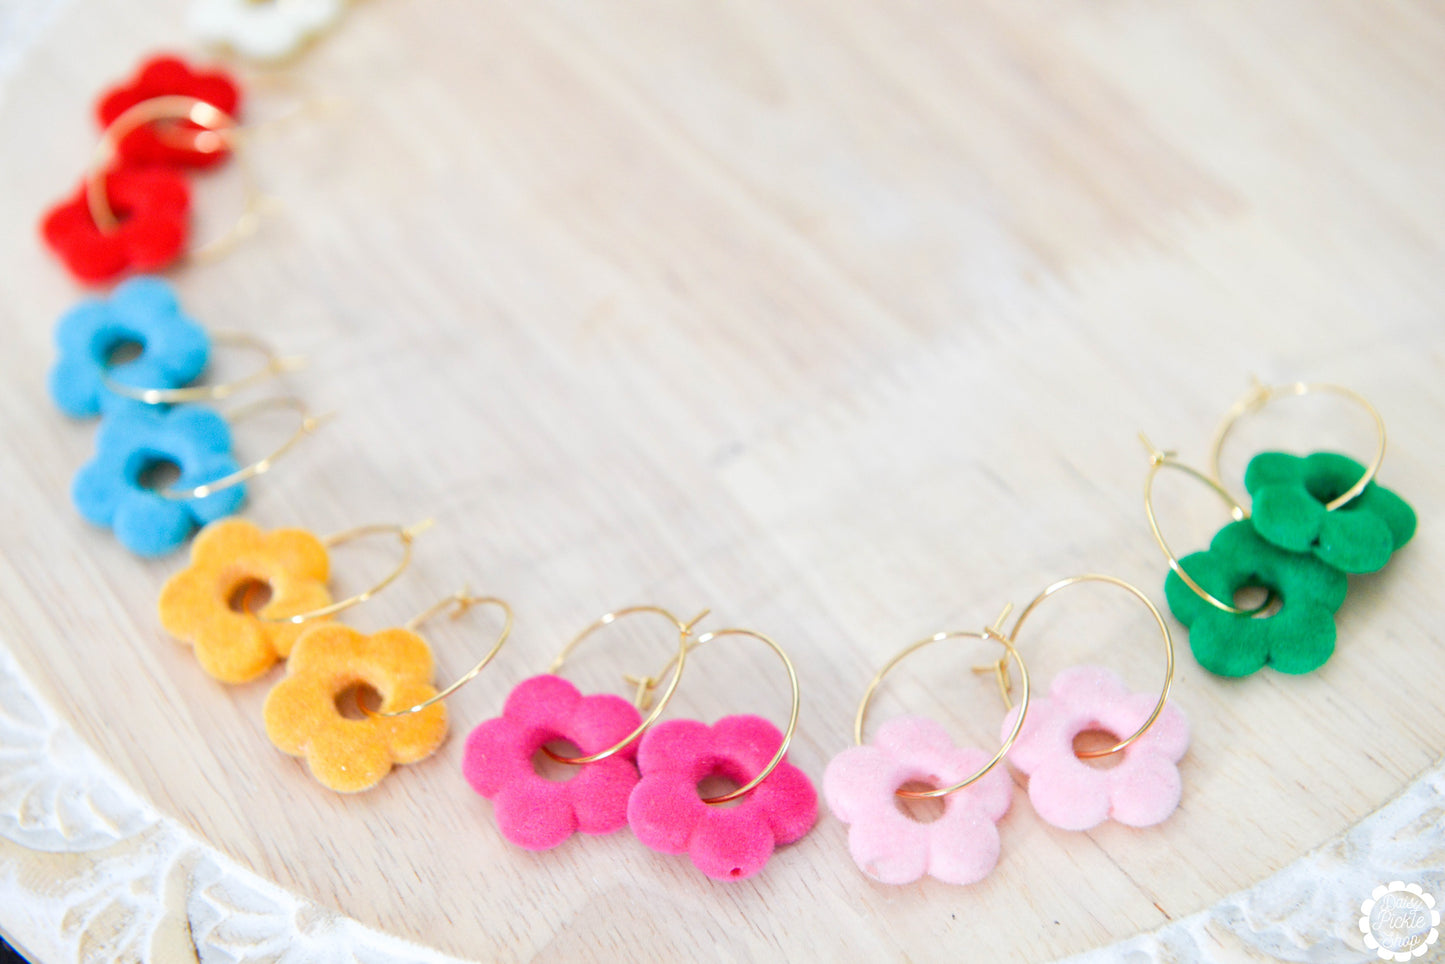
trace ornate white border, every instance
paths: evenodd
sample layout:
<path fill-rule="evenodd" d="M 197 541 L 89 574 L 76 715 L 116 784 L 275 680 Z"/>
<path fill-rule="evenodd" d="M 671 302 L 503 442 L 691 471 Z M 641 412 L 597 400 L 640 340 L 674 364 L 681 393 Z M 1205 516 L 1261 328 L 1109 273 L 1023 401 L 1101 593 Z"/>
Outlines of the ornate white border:
<path fill-rule="evenodd" d="M 4 645 L 0 645 L 0 930 L 36 961 L 195 960 L 202 962 L 367 962 L 373 964 L 459 964 L 459 960 L 381 933 L 289 893 L 207 848 L 188 831 L 141 799 L 42 701 Z M 1420 883 L 1430 893 L 1445 894 L 1445 767 L 1444 761 L 1392 802 L 1283 871 L 1207 910 L 1153 932 L 1070 959 L 1078 964 L 1117 960 L 1232 961 L 1255 955 L 1319 964 L 1360 961 L 1366 952 L 1357 925 L 1359 902 L 1381 882 L 1399 879 Z"/>

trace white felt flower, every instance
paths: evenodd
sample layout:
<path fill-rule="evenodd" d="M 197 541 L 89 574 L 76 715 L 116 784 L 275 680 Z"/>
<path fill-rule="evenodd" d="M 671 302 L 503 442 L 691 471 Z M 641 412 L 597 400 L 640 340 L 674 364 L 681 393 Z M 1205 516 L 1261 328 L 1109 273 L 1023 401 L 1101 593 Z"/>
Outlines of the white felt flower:
<path fill-rule="evenodd" d="M 190 10 L 190 29 L 203 42 L 226 46 L 243 56 L 258 60 L 274 60 L 291 54 L 306 40 L 333 25 L 339 18 L 345 7 L 345 0 L 193 0 Z"/>

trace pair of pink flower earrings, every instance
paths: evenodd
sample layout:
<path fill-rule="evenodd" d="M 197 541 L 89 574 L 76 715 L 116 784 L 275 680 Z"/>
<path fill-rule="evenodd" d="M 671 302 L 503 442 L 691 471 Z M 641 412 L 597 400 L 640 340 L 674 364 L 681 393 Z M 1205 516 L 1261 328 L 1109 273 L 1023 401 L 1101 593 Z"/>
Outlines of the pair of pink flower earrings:
<path fill-rule="evenodd" d="M 697 868 L 715 880 L 740 880 L 760 872 L 776 847 L 801 839 L 817 821 L 817 793 L 808 777 L 785 759 L 799 714 L 800 696 L 796 673 L 786 653 L 769 637 L 748 629 L 724 629 L 693 636 L 692 630 L 707 612 L 685 623 L 661 607 L 637 606 L 604 615 L 567 644 L 546 673 L 523 681 L 508 695 L 502 715 L 476 726 L 466 742 L 463 775 L 477 792 L 493 801 L 496 821 L 505 839 L 530 851 L 556 847 L 576 832 L 594 835 L 614 833 L 627 825 L 645 846 L 666 854 L 687 853 Z M 749 636 L 770 646 L 787 667 L 793 703 L 785 732 L 757 715 L 729 715 L 711 726 L 689 719 L 656 723 L 678 687 L 689 651 L 711 640 L 731 636 Z M 677 653 L 657 677 L 627 678 L 638 686 L 636 705 L 611 694 L 583 696 L 574 685 L 554 674 L 584 639 L 621 618 L 646 613 L 661 615 L 680 635 Z M 532 759 L 540 752 L 577 772 L 564 782 L 538 774 Z M 739 785 L 729 792 L 703 798 L 698 786 L 709 776 L 725 777 Z M 563 756 L 550 745 L 566 741 L 577 747 L 577 755 Z M 650 701 L 662 675 L 671 674 L 655 705 Z"/>
<path fill-rule="evenodd" d="M 1084 831 L 1110 819 L 1132 827 L 1147 827 L 1165 820 L 1178 806 L 1183 788 L 1177 764 L 1189 745 L 1188 723 L 1180 710 L 1167 703 L 1175 671 L 1172 640 L 1162 615 L 1141 590 L 1111 575 L 1085 574 L 1053 583 L 1025 607 L 1006 636 L 1001 629 L 1011 606 L 994 626 L 981 632 L 942 632 L 906 647 L 881 668 L 865 691 L 854 722 L 855 744 L 832 759 L 824 775 L 824 796 L 835 815 L 849 826 L 849 849 L 854 860 L 868 876 L 883 883 L 906 884 L 926 875 L 961 886 L 982 880 L 996 867 L 1002 847 L 997 825 L 1011 806 L 1014 784 L 1000 764 L 1007 758 L 1029 779 L 1028 794 L 1036 813 L 1048 823 L 1066 830 Z M 1061 672 L 1053 681 L 1047 697 L 1031 698 L 1028 669 L 1015 644 L 1024 622 L 1042 602 L 1067 587 L 1087 582 L 1104 583 L 1125 589 L 1147 607 L 1160 629 L 1166 652 L 1166 678 L 1157 699 L 1151 694 L 1129 692 L 1117 675 L 1102 667 L 1080 666 Z M 1003 646 L 1004 656 L 986 669 L 996 673 L 1006 705 L 1014 686 L 1008 665 L 1011 660 L 1020 676 L 1020 701 L 1006 711 L 997 752 L 955 746 L 941 724 L 922 716 L 899 716 L 884 723 L 870 745 L 863 742 L 864 723 L 872 698 L 886 675 L 908 656 L 932 643 L 959 638 L 990 640 Z M 899 809 L 894 799 L 943 798 L 944 813 L 929 824 L 913 820 Z M 1109 734 L 1116 743 L 1102 749 L 1075 749 L 1076 737 L 1091 730 Z M 1094 768 L 1088 759 L 1121 755 L 1113 768 Z M 932 789 L 906 789 L 909 784 L 925 784 Z"/>

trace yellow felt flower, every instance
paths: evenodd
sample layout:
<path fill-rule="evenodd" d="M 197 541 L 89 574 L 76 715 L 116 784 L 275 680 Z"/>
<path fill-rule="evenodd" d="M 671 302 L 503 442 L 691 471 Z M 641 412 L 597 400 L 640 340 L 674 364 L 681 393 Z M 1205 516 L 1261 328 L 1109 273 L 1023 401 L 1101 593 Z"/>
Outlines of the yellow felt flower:
<path fill-rule="evenodd" d="M 208 674 L 226 683 L 241 683 L 256 678 L 289 653 L 298 637 L 313 621 L 303 624 L 272 621 L 326 607 L 332 601 L 327 586 L 329 563 L 326 547 L 313 535 L 302 529 L 280 529 L 265 533 L 249 522 L 229 517 L 206 526 L 193 542 L 190 566 L 172 577 L 163 588 L 158 603 L 159 619 L 168 632 L 193 646 L 200 665 Z M 270 599 L 253 613 L 245 597 L 263 586 L 270 591 Z"/>
<path fill-rule="evenodd" d="M 309 628 L 294 645 L 287 666 L 287 676 L 268 693 L 262 712 L 268 736 L 281 751 L 305 758 L 312 773 L 321 784 L 342 793 L 358 792 L 376 785 L 395 765 L 417 762 L 431 755 L 445 739 L 448 724 L 445 706 L 439 702 L 418 712 L 396 717 L 367 716 L 359 719 L 346 718 L 337 706 L 337 698 L 349 689 L 365 684 L 381 695 L 380 712 L 395 712 L 429 699 L 437 692 L 430 684 L 434 664 L 430 649 L 418 634 L 398 627 L 367 636 L 337 622 Z"/>

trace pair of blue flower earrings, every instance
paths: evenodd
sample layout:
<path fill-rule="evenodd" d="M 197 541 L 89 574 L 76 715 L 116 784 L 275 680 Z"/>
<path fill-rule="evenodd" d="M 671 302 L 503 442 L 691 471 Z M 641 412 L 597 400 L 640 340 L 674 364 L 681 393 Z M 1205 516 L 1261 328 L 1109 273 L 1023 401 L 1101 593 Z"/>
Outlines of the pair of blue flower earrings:
<path fill-rule="evenodd" d="M 54 335 L 59 355 L 47 381 L 51 397 L 61 412 L 76 418 L 101 417 L 93 457 L 74 476 L 71 497 L 80 515 L 95 525 L 112 528 L 121 543 L 140 557 L 159 557 L 182 545 L 197 527 L 237 512 L 245 499 L 245 482 L 263 473 L 322 422 L 296 397 L 272 396 L 240 407 L 225 416 L 199 403 L 221 401 L 298 367 L 299 359 L 282 357 L 263 342 L 241 333 L 209 333 L 183 312 L 171 285 L 157 277 L 137 277 L 120 284 L 107 299 L 87 298 L 60 318 Z M 275 408 L 293 411 L 300 419 L 294 434 L 270 454 L 242 466 L 233 454 L 232 423 Z M 255 350 L 265 358 L 262 366 L 250 374 L 226 383 L 197 385 L 210 364 L 214 347 L 224 346 Z"/>

